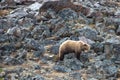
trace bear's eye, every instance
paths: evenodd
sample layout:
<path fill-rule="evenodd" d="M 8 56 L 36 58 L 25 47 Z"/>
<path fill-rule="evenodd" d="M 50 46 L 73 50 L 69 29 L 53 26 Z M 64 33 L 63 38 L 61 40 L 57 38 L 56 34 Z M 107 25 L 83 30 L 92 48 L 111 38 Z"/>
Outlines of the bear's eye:
<path fill-rule="evenodd" d="M 88 46 L 86 45 L 88 44 L 83 44 L 84 47 Z"/>

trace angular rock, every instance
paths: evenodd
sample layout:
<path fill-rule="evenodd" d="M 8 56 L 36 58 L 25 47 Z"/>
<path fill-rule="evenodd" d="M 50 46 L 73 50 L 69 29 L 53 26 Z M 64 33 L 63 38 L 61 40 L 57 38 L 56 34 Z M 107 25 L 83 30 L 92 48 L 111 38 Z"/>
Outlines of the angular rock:
<path fill-rule="evenodd" d="M 71 29 L 68 27 L 64 27 L 60 29 L 58 29 L 60 30 L 56 32 L 55 35 L 56 36 L 64 37 L 68 37 L 72 35 Z"/>
<path fill-rule="evenodd" d="M 41 50 L 37 51 L 33 51 L 35 52 L 33 53 L 34 57 L 40 58 L 39 57 L 45 52 L 45 50 L 42 46 Z"/>
<path fill-rule="evenodd" d="M 103 62 L 101 61 L 96 61 L 94 66 L 95 66 L 96 69 L 98 69 L 103 66 Z"/>
<path fill-rule="evenodd" d="M 118 10 L 115 12 L 115 16 L 120 16 L 120 9 L 116 9 Z"/>
<path fill-rule="evenodd" d="M 88 80 L 97 80 L 99 79 L 93 78 L 88 78 Z"/>
<path fill-rule="evenodd" d="M 44 39 L 39 43 L 43 45 L 47 45 L 54 44 L 52 45 L 56 44 L 56 41 L 55 40 Z"/>
<path fill-rule="evenodd" d="M 7 43 L 9 44 L 4 44 L 1 46 L 0 47 L 1 50 L 10 51 L 10 52 L 15 50 L 15 46 L 14 43 Z"/>
<path fill-rule="evenodd" d="M 120 24 L 116 32 L 117 35 L 120 35 Z"/>
<path fill-rule="evenodd" d="M 18 8 L 20 9 L 17 9 L 12 12 L 10 12 L 12 13 L 6 16 L 9 18 L 15 18 L 19 19 L 22 18 L 28 14 L 23 8 Z"/>
<path fill-rule="evenodd" d="M 76 36 L 72 35 L 71 37 L 70 35 L 70 40 L 74 40 L 78 41 L 80 39 Z"/>
<path fill-rule="evenodd" d="M 26 49 L 28 48 L 29 49 L 38 50 L 36 51 L 41 51 L 41 53 L 44 53 L 44 49 L 45 50 L 43 45 L 40 45 L 36 40 L 32 39 L 27 39 L 26 42 L 28 44 L 25 45 Z"/>
<path fill-rule="evenodd" d="M 73 20 L 78 18 L 77 13 L 69 8 L 67 9 L 68 8 L 64 9 L 60 11 L 59 10 L 59 14 L 58 12 L 59 16 L 65 20 Z"/>
<path fill-rule="evenodd" d="M 60 65 L 56 65 L 52 68 L 55 70 L 59 72 L 70 72 L 72 70 L 64 66 Z"/>
<path fill-rule="evenodd" d="M 72 70 L 80 70 L 83 66 L 83 64 L 78 60 L 76 59 L 78 58 L 74 58 L 76 57 L 72 54 L 67 54 L 69 55 L 65 55 L 64 61 L 64 65 Z M 74 56 L 74 57 L 73 58 L 73 56 Z"/>
<path fill-rule="evenodd" d="M 17 21 L 18 25 L 22 26 L 22 29 L 28 29 L 28 31 L 31 27 L 32 29 L 31 25 L 32 27 L 35 21 L 34 20 L 34 19 L 29 18 L 29 16 L 30 18 L 29 13 L 26 18 L 22 18 Z M 32 16 L 31 16 L 32 18 L 34 17 Z M 32 14 L 31 13 L 31 15 L 32 15 Z"/>
<path fill-rule="evenodd" d="M 21 35 L 21 29 L 18 27 L 11 27 L 13 28 L 9 28 L 6 33 L 6 34 L 11 35 L 18 37 L 22 36 Z"/>
<path fill-rule="evenodd" d="M 114 44 L 113 47 L 113 49 L 112 53 L 114 54 L 115 60 L 120 60 L 120 44 Z"/>
<path fill-rule="evenodd" d="M 8 36 L 3 34 L 0 34 L 0 43 L 3 42 L 5 42 L 9 40 Z"/>
<path fill-rule="evenodd" d="M 34 69 L 37 70 L 41 69 L 40 68 L 40 65 L 34 65 Z"/>
<path fill-rule="evenodd" d="M 112 24 L 117 25 L 115 24 L 120 25 L 120 18 L 119 17 L 115 18 L 117 17 L 113 17 L 111 18 L 106 18 L 106 24 L 111 25 Z"/>
<path fill-rule="evenodd" d="M 4 29 L 0 29 L 0 34 L 4 34 Z"/>
<path fill-rule="evenodd" d="M 112 65 L 109 66 L 105 68 L 106 72 L 110 75 L 115 75 L 117 72 L 118 71 L 116 66 Z"/>
<path fill-rule="evenodd" d="M 6 59 L 4 61 L 5 64 L 10 65 L 16 65 L 24 63 L 23 62 L 23 60 L 22 59 L 18 59 L 10 57 L 6 57 Z"/>
<path fill-rule="evenodd" d="M 89 39 L 94 40 L 98 39 L 97 38 L 98 32 L 95 30 L 88 27 L 84 27 L 84 28 L 77 30 L 77 33 L 78 31 L 80 36 L 84 36 Z"/>
<path fill-rule="evenodd" d="M 81 40 L 89 44 L 94 44 L 95 42 L 83 36 L 79 37 L 79 40 Z"/>
<path fill-rule="evenodd" d="M 28 9 L 35 10 L 33 11 L 39 10 L 39 8 L 43 5 L 37 2 L 36 2 L 27 7 Z"/>
<path fill-rule="evenodd" d="M 58 44 L 54 45 L 49 49 L 50 53 L 57 54 L 59 53 L 59 46 L 61 45 L 56 45 Z"/>
<path fill-rule="evenodd" d="M 41 75 L 37 75 L 33 77 L 32 80 L 45 80 L 44 77 L 41 76 Z"/>
<path fill-rule="evenodd" d="M 69 76 L 76 80 L 82 80 L 81 77 L 81 73 L 79 72 L 71 72 L 70 71 Z"/>
<path fill-rule="evenodd" d="M 51 35 L 49 29 L 46 25 L 39 25 L 41 26 L 37 26 L 32 30 L 31 35 L 33 35 L 33 37 L 40 40 L 41 39 L 43 39 L 49 37 Z"/>
<path fill-rule="evenodd" d="M 0 19 L 0 25 L 1 23 L 0 28 L 1 29 L 2 29 L 6 30 L 10 28 L 11 27 L 16 26 L 16 21 L 18 21 L 14 18 L 9 18 L 5 19 Z"/>
<path fill-rule="evenodd" d="M 50 37 L 50 31 L 49 30 L 45 30 L 42 34 L 42 37 L 45 38 Z"/>
<path fill-rule="evenodd" d="M 104 52 L 104 45 L 102 43 L 96 42 L 98 43 L 94 43 L 91 45 L 91 49 L 93 49 L 96 53 L 99 52 Z"/>

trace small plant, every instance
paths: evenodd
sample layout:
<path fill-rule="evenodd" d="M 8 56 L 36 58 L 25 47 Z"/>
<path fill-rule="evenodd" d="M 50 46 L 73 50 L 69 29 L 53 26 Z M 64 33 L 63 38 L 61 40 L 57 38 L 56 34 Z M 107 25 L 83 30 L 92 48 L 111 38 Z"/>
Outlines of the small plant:
<path fill-rule="evenodd" d="M 0 67 L 0 74 L 3 70 L 2 67 L 1 69 Z"/>
<path fill-rule="evenodd" d="M 53 59 L 56 63 L 59 59 L 59 56 L 57 55 L 56 54 L 53 58 Z"/>
<path fill-rule="evenodd" d="M 4 80 L 4 78 L 0 78 L 0 80 Z"/>

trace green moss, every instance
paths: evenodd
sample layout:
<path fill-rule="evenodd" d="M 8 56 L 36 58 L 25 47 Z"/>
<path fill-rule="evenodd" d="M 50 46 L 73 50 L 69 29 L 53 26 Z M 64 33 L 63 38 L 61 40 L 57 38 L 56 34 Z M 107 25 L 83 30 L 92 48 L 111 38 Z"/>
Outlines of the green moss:
<path fill-rule="evenodd" d="M 0 80 L 4 80 L 4 78 L 0 78 Z"/>
<path fill-rule="evenodd" d="M 58 55 L 56 55 L 53 57 L 53 61 L 57 62 L 59 58 Z"/>
<path fill-rule="evenodd" d="M 0 67 L 0 74 L 3 70 L 2 67 L 1 69 Z"/>

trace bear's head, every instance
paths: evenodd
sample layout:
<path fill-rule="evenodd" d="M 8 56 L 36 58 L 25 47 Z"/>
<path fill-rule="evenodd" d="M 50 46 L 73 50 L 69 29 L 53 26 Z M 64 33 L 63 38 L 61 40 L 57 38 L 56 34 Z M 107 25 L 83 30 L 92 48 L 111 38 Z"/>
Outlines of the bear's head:
<path fill-rule="evenodd" d="M 82 41 L 78 41 L 81 43 L 81 50 L 86 52 L 90 50 L 90 45 Z"/>

